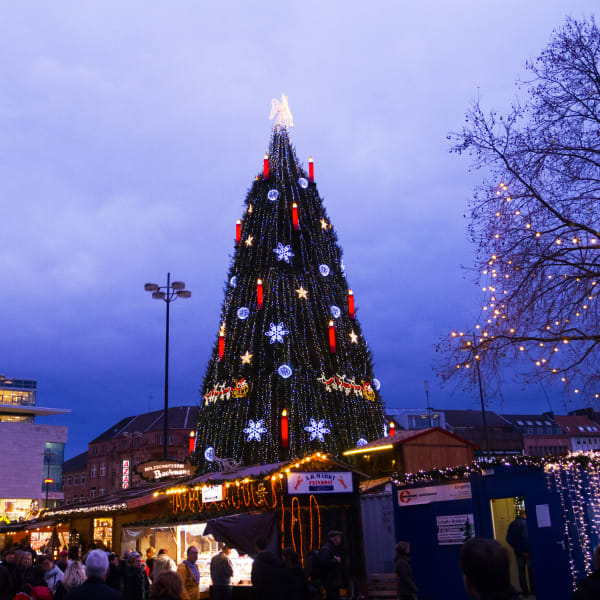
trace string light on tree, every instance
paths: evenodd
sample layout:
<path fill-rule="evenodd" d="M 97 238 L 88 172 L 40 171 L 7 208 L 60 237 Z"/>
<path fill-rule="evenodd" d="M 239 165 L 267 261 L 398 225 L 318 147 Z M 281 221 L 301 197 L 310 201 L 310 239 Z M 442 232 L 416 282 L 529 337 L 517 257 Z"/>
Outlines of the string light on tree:
<path fill-rule="evenodd" d="M 352 343 L 344 301 L 348 292 L 341 251 L 335 235 L 326 235 L 332 228 L 316 186 L 300 165 L 289 139 L 292 120 L 286 98 L 273 104 L 272 113 L 276 120 L 262 176 L 253 180 L 246 197 L 239 242 L 233 253 L 220 318 L 226 326 L 226 345 L 221 359 L 217 342 L 207 367 L 202 389 L 204 401 L 199 415 L 198 438 L 194 460 L 202 470 L 215 471 L 219 466 L 207 459 L 199 448 L 214 447 L 217 456 L 236 460 L 245 465 L 275 463 L 290 457 L 305 455 L 314 443 L 322 444 L 336 456 L 356 444 L 357 439 L 377 439 L 383 423 L 382 400 L 372 389 L 372 358 L 357 319 L 351 321 L 356 342 Z M 307 366 L 316 362 L 333 375 L 331 383 L 315 383 L 315 371 Z M 332 316 L 339 328 L 335 354 L 331 352 L 327 323 Z M 282 447 L 283 410 L 288 418 L 288 447 Z M 304 429 L 317 416 L 316 438 Z M 333 434 L 330 423 L 337 422 Z"/>

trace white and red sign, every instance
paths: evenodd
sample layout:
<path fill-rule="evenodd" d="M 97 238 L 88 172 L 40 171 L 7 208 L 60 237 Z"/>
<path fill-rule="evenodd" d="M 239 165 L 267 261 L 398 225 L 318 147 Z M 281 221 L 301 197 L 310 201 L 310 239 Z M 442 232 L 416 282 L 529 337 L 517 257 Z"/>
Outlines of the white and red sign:
<path fill-rule="evenodd" d="M 352 472 L 293 472 L 287 474 L 288 494 L 292 495 L 305 494 L 334 493 L 350 493 L 353 491 Z"/>
<path fill-rule="evenodd" d="M 122 488 L 125 489 L 129 488 L 130 484 L 130 460 L 126 459 L 122 461 Z"/>
<path fill-rule="evenodd" d="M 443 485 L 422 487 L 418 488 L 402 489 L 398 490 L 398 503 L 400 507 L 410 506 L 437 502 L 469 499 L 472 497 L 471 490 L 471 486 L 469 482 L 463 483 L 455 483 Z"/>
<path fill-rule="evenodd" d="M 223 485 L 216 485 L 212 486 L 206 486 L 202 488 L 202 503 L 208 503 L 215 502 L 223 500 Z"/>

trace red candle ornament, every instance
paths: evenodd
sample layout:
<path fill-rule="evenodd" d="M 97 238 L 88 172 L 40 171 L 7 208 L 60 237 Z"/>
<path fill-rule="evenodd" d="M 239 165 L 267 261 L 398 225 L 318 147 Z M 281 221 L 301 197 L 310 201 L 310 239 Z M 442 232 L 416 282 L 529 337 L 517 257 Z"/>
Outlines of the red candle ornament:
<path fill-rule="evenodd" d="M 194 452 L 195 448 L 195 433 L 194 431 L 190 431 L 189 438 L 189 452 L 190 456 Z"/>
<path fill-rule="evenodd" d="M 240 244 L 241 238 L 241 231 L 242 227 L 241 220 L 238 219 L 236 222 L 236 246 Z"/>
<path fill-rule="evenodd" d="M 390 421 L 389 428 L 389 435 L 390 437 L 395 435 L 396 431 L 394 422 L 392 421 Z"/>
<path fill-rule="evenodd" d="M 263 168 L 264 180 L 268 180 L 269 176 L 269 161 L 268 154 L 264 154 L 264 166 Z"/>
<path fill-rule="evenodd" d="M 263 306 L 263 284 L 261 279 L 257 279 L 257 304 L 258 310 L 262 310 Z"/>
<path fill-rule="evenodd" d="M 283 409 L 281 417 L 281 442 L 282 448 L 287 448 L 289 443 L 289 431 L 288 424 L 287 409 Z"/>
<path fill-rule="evenodd" d="M 335 331 L 334 324 L 332 320 L 330 320 L 329 323 L 329 336 L 330 352 L 332 353 L 336 353 L 336 344 Z"/>
<path fill-rule="evenodd" d="M 311 157 L 309 157 L 309 163 L 308 161 L 309 171 L 309 180 L 310 182 L 314 182 L 314 167 L 313 158 Z"/>
<path fill-rule="evenodd" d="M 298 231 L 299 227 L 298 210 L 297 203 L 293 203 L 292 206 L 292 215 L 293 229 Z"/>
<path fill-rule="evenodd" d="M 350 318 L 354 320 L 355 318 L 355 310 L 354 295 L 352 289 L 348 289 L 348 310 Z"/>
<path fill-rule="evenodd" d="M 219 360 L 223 360 L 225 351 L 225 348 L 224 327 L 222 327 L 219 332 Z"/>

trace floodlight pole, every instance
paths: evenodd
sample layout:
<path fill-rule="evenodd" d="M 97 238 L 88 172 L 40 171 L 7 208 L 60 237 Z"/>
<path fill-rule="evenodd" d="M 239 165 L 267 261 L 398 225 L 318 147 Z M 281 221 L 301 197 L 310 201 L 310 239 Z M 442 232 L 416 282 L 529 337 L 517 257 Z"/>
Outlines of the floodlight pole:
<path fill-rule="evenodd" d="M 154 283 L 149 283 L 145 284 L 145 290 L 151 292 L 153 299 L 159 299 L 165 301 L 166 305 L 166 325 L 165 348 L 165 370 L 164 393 L 164 420 L 163 443 L 163 458 L 167 460 L 168 456 L 167 450 L 168 448 L 168 391 L 169 369 L 169 339 L 170 317 L 170 303 L 179 298 L 191 298 L 191 292 L 185 289 L 185 283 L 180 281 L 175 281 L 171 284 L 170 271 L 167 275 L 167 286 L 159 286 Z"/>

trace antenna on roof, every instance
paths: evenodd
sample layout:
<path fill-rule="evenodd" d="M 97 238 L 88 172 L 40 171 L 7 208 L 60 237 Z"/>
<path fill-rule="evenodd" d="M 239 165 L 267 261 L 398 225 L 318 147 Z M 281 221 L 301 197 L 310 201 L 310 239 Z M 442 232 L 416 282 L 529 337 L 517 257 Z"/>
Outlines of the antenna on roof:
<path fill-rule="evenodd" d="M 554 413 L 552 405 L 548 395 L 541 381 L 540 382 L 540 387 L 541 387 L 547 402 L 551 413 Z"/>

